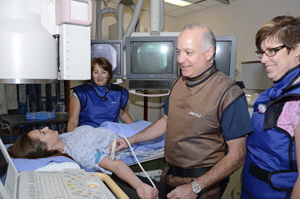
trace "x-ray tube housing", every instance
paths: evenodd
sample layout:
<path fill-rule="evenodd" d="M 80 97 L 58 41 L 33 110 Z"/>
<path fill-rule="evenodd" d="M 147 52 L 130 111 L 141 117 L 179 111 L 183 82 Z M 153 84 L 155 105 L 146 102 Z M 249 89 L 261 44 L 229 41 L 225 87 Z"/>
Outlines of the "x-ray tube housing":
<path fill-rule="evenodd" d="M 57 82 L 57 46 L 55 38 L 41 25 L 40 15 L 30 12 L 26 10 L 27 5 L 25 0 L 0 0 L 0 53 L 1 57 L 0 62 L 0 83 L 11 84 L 19 84 L 52 83 Z"/>

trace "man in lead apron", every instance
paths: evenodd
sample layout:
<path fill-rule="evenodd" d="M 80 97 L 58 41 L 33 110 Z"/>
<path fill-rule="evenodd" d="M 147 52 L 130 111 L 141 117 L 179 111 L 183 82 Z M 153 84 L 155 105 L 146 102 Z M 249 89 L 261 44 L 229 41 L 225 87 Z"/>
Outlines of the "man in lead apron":
<path fill-rule="evenodd" d="M 164 102 L 165 115 L 145 130 L 128 139 L 131 144 L 151 140 L 166 134 L 165 151 L 165 156 L 167 164 L 163 170 L 161 181 L 165 182 L 169 185 L 175 187 L 167 196 L 169 198 L 187 198 L 191 199 L 200 198 L 212 199 L 221 197 L 226 187 L 225 179 L 244 164 L 246 151 L 246 134 L 252 132 L 253 129 L 248 111 L 246 98 L 243 91 L 229 78 L 224 74 L 216 69 L 214 63 L 214 58 L 216 47 L 216 42 L 213 32 L 207 27 L 200 24 L 188 24 L 184 29 L 178 38 L 177 51 L 178 55 L 177 59 L 182 71 L 183 76 L 178 78 L 174 83 L 169 96 Z M 122 139 L 118 139 L 118 144 L 117 151 L 128 146 L 126 142 Z"/>

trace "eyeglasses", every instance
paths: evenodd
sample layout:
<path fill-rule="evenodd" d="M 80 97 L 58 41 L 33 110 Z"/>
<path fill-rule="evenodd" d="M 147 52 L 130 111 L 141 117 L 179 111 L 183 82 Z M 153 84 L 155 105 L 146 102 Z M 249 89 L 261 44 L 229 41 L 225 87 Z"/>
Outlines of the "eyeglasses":
<path fill-rule="evenodd" d="M 276 55 L 276 52 L 286 47 L 287 46 L 283 45 L 275 48 L 268 48 L 264 51 L 255 51 L 255 53 L 258 58 L 262 58 L 264 53 L 269 57 L 272 57 Z"/>

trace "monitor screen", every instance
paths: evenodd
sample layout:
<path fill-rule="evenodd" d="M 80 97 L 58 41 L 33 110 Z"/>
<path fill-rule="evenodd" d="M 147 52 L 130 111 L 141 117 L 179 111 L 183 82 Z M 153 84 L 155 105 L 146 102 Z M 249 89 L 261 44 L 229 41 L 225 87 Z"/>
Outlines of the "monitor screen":
<path fill-rule="evenodd" d="M 91 43 L 91 59 L 93 59 L 97 57 L 103 57 L 107 59 L 112 64 L 113 70 L 113 79 L 123 78 L 123 72 L 124 74 L 123 67 L 123 49 L 122 40 L 92 40 Z"/>
<path fill-rule="evenodd" d="M 144 36 L 140 37 L 126 37 L 126 75 L 127 79 L 174 79 L 178 77 L 178 67 L 176 50 L 177 42 L 177 37 L 173 36 Z"/>
<path fill-rule="evenodd" d="M 216 68 L 221 71 L 233 80 L 234 80 L 235 69 L 236 53 L 236 36 L 216 36 L 216 51 L 215 60 Z"/>
<path fill-rule="evenodd" d="M 135 53 L 131 55 L 132 61 L 132 65 L 131 72 L 134 74 L 143 74 L 150 73 L 148 74 L 167 73 L 172 74 L 173 72 L 173 65 L 172 67 L 173 61 L 173 43 L 171 42 L 133 42 L 131 48 L 132 48 L 132 52 L 136 52 Z"/>

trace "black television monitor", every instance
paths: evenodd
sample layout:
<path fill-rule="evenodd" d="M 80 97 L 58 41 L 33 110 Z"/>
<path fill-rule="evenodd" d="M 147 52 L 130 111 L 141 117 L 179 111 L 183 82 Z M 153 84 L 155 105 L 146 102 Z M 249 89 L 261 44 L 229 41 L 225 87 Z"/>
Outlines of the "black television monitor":
<path fill-rule="evenodd" d="M 215 60 L 216 68 L 221 71 L 233 80 L 234 80 L 235 72 L 236 53 L 237 43 L 237 37 L 235 36 L 216 36 L 216 51 Z"/>
<path fill-rule="evenodd" d="M 177 46 L 177 36 L 135 36 L 131 37 L 126 37 L 126 76 L 128 80 L 128 89 L 140 89 L 163 90 L 169 90 L 173 82 L 178 76 L 178 68 L 176 48 Z"/>
<path fill-rule="evenodd" d="M 113 79 L 122 79 L 124 75 L 123 64 L 123 45 L 122 40 L 91 40 L 91 59 L 93 59 L 97 57 L 103 57 L 107 59 L 112 64 L 113 70 Z"/>

